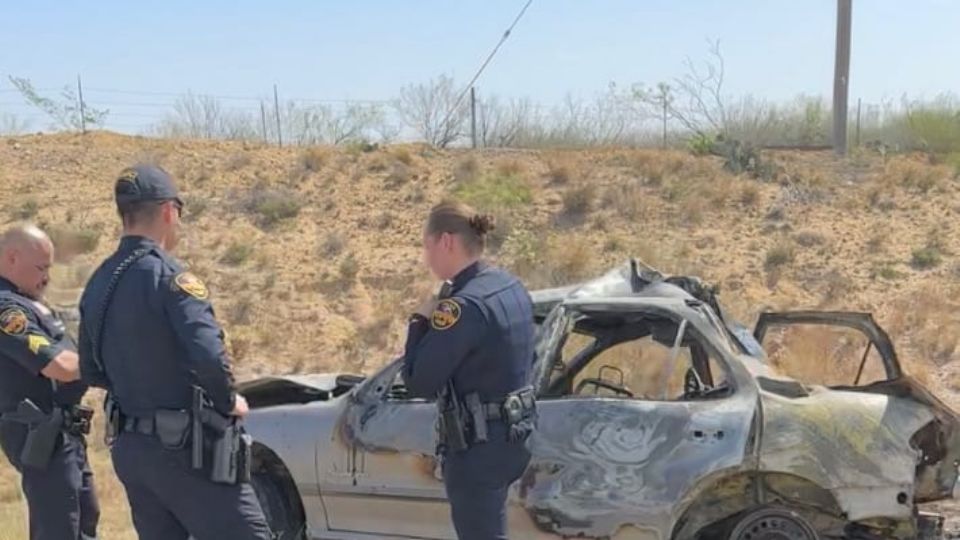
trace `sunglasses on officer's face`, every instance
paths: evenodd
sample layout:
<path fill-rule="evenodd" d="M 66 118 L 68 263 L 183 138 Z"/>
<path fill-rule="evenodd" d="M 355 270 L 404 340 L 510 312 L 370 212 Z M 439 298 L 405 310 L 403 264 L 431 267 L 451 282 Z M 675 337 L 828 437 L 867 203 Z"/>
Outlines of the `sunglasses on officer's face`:
<path fill-rule="evenodd" d="M 174 207 L 178 213 L 178 217 L 182 218 L 183 208 L 183 204 L 180 200 L 176 199 L 166 199 L 159 202 L 159 206 L 168 202 L 172 202 Z"/>

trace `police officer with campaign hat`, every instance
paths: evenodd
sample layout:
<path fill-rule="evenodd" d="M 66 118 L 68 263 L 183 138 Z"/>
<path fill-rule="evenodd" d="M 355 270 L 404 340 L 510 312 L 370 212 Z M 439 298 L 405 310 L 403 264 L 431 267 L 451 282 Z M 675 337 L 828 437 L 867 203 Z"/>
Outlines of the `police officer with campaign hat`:
<path fill-rule="evenodd" d="M 243 397 L 236 392 L 221 328 L 214 315 L 206 285 L 169 254 L 177 244 L 182 203 L 171 176 L 159 166 L 139 165 L 123 170 L 115 184 L 115 198 L 125 231 L 118 248 L 93 274 L 81 299 L 80 366 L 83 381 L 108 390 L 105 407 L 114 468 L 125 488 L 137 532 L 142 540 L 185 540 L 190 536 L 196 539 L 266 540 L 270 535 L 262 510 L 249 481 L 250 439 L 243 431 L 239 419 L 249 410 Z"/>
<path fill-rule="evenodd" d="M 99 507 L 86 452 L 85 434 L 89 433 L 92 410 L 79 404 L 88 387 L 79 381 L 78 357 L 75 344 L 58 313 L 42 301 L 53 259 L 54 247 L 46 234 L 32 224 L 13 225 L 0 236 L 0 444 L 7 458 L 23 478 L 21 484 L 29 508 L 29 532 L 31 540 L 87 540 L 96 538 L 99 515 Z"/>
<path fill-rule="evenodd" d="M 509 485 L 521 476 L 531 457 L 524 444 L 535 424 L 536 415 L 533 391 L 529 385 L 534 357 L 534 322 L 530 295 L 516 277 L 481 260 L 487 234 L 494 226 L 491 216 L 479 215 L 461 203 L 443 202 L 432 209 L 423 234 L 424 258 L 434 275 L 447 282 L 436 299 L 428 299 L 410 319 L 402 376 L 411 397 L 438 397 L 439 421 L 439 444 L 444 482 L 457 535 L 462 540 L 507 539 L 505 504 Z"/>

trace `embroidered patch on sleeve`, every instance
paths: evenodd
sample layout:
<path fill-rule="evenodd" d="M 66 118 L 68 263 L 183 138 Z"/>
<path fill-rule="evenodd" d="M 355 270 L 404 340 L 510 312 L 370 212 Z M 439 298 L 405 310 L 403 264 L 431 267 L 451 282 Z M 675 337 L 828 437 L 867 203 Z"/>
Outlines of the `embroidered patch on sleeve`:
<path fill-rule="evenodd" d="M 45 337 L 40 335 L 30 334 L 28 337 L 28 347 L 34 355 L 38 354 L 41 348 L 45 347 L 50 345 L 50 341 Z"/>
<path fill-rule="evenodd" d="M 28 324 L 27 316 L 23 309 L 19 307 L 11 307 L 0 313 L 0 330 L 9 335 L 14 336 L 22 335 L 26 331 Z"/>
<path fill-rule="evenodd" d="M 455 300 L 445 299 L 440 301 L 431 316 L 431 327 L 437 330 L 445 330 L 451 328 L 459 321 L 461 314 L 461 307 Z"/>
<path fill-rule="evenodd" d="M 209 296 L 209 292 L 206 286 L 201 280 L 191 273 L 187 272 L 179 273 L 174 279 L 174 282 L 177 287 L 188 294 L 202 300 L 206 300 Z"/>

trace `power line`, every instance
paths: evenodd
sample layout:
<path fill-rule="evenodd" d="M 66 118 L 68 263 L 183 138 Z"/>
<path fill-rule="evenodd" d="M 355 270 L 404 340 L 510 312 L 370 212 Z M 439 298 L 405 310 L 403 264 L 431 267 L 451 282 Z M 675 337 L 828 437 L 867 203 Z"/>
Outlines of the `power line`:
<path fill-rule="evenodd" d="M 465 87 L 447 114 L 440 126 L 445 126 L 467 93 L 491 61 L 506 40 L 534 0 L 528 0 L 491 52 L 470 81 Z"/>

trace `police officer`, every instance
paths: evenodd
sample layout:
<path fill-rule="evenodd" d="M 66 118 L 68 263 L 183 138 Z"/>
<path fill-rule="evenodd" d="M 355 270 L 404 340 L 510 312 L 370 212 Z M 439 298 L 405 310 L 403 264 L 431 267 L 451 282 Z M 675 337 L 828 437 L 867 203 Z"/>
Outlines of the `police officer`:
<path fill-rule="evenodd" d="M 444 202 L 432 208 L 423 234 L 424 259 L 434 275 L 447 283 L 439 298 L 426 300 L 410 319 L 402 375 L 411 397 L 439 397 L 440 419 L 440 443 L 443 477 L 457 535 L 462 540 L 507 539 L 505 504 L 509 485 L 521 475 L 531 458 L 523 443 L 532 427 L 535 410 L 529 383 L 534 355 L 534 326 L 531 299 L 523 285 L 514 276 L 481 260 L 487 234 L 494 227 L 492 216 L 478 215 L 463 203 Z"/>
<path fill-rule="evenodd" d="M 87 457 L 84 434 L 88 432 L 92 410 L 78 406 L 88 387 L 79 381 L 78 357 L 75 344 L 57 313 L 41 301 L 48 283 L 54 248 L 46 234 L 36 226 L 23 224 L 11 227 L 0 236 L 0 443 L 8 460 L 22 476 L 22 488 L 28 504 L 30 538 L 34 540 L 72 540 L 96 538 L 99 515 L 99 506 Z"/>
<path fill-rule="evenodd" d="M 236 391 L 224 343 L 224 334 L 215 317 L 206 286 L 169 254 L 177 244 L 182 204 L 172 178 L 160 167 L 139 164 L 123 171 L 114 185 L 114 195 L 125 233 L 116 252 L 105 260 L 90 278 L 81 300 L 80 347 L 81 374 L 84 381 L 108 390 L 108 418 L 113 436 L 111 454 L 115 470 L 126 491 L 136 529 L 141 540 L 185 540 L 190 536 L 197 539 L 266 540 L 270 536 L 262 510 L 249 482 L 244 479 L 229 483 L 212 480 L 211 471 L 211 444 L 206 438 L 218 433 L 205 419 L 201 429 L 194 430 L 201 418 L 236 419 L 248 412 L 246 401 Z M 194 397 L 200 391 L 208 405 L 199 410 Z M 200 447 L 201 464 L 195 463 L 193 451 Z"/>

